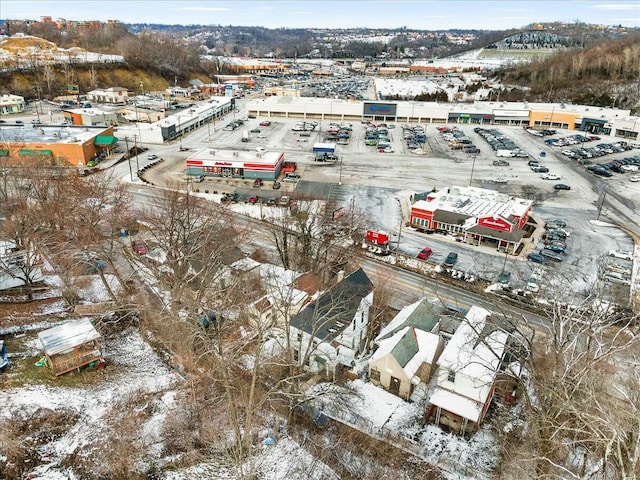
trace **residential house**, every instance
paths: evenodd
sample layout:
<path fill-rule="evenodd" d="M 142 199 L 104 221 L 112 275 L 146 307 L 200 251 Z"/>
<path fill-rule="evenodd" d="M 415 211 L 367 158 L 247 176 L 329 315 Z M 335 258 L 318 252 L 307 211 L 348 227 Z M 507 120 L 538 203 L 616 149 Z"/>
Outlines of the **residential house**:
<path fill-rule="evenodd" d="M 285 326 L 288 319 L 295 315 L 303 308 L 309 297 L 306 292 L 296 288 L 296 281 L 303 274 L 272 264 L 259 264 L 255 267 L 255 271 L 259 277 L 260 284 L 267 293 L 249 305 L 249 310 L 254 316 L 259 317 L 263 325 Z M 245 265 L 248 259 L 239 261 Z"/>
<path fill-rule="evenodd" d="M 403 308 L 386 327 L 382 329 L 380 334 L 375 341 L 377 348 L 369 361 L 369 375 L 371 382 L 382 387 L 389 392 L 408 400 L 418 384 L 429 382 L 436 367 L 435 363 L 443 349 L 443 339 L 435 332 L 439 323 L 439 318 L 426 298 Z"/>
<path fill-rule="evenodd" d="M 462 433 L 475 431 L 482 422 L 494 395 L 496 379 L 500 369 L 503 355 L 505 351 L 508 335 L 504 330 L 496 327 L 491 321 L 490 312 L 474 305 L 467 313 L 464 320 L 446 346 L 437 362 L 438 368 L 435 388 L 429 399 L 430 406 L 427 417 L 437 423 L 449 426 L 452 430 Z"/>
<path fill-rule="evenodd" d="M 16 95 L 10 94 L 4 94 L 0 96 L 0 115 L 22 113 L 25 111 L 25 102 L 24 97 Z"/>
<path fill-rule="evenodd" d="M 373 300 L 373 285 L 362 268 L 344 278 L 309 304 L 290 320 L 289 334 L 294 361 L 310 372 L 322 374 L 334 379 L 340 366 L 350 368 L 354 365 L 356 355 L 362 351 L 367 335 L 370 311 Z"/>
<path fill-rule="evenodd" d="M 49 365 L 56 376 L 63 374 L 91 363 L 102 361 L 102 338 L 88 318 L 63 324 L 38 333 L 38 338 L 42 346 Z"/>

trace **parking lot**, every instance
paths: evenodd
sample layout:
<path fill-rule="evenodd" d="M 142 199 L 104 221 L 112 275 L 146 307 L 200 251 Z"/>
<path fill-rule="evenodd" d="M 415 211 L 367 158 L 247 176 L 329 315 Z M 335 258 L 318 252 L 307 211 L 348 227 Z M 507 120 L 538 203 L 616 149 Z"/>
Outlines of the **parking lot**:
<path fill-rule="evenodd" d="M 242 127 L 225 131 L 224 126 L 234 118 L 229 117 L 215 126 L 209 140 L 198 131 L 183 139 L 183 144 L 194 149 L 209 147 L 233 150 L 252 150 L 258 148 L 285 152 L 285 161 L 296 161 L 301 178 L 298 182 L 281 182 L 281 189 L 272 192 L 269 181 L 260 189 L 264 200 L 300 194 L 333 199 L 337 204 L 354 205 L 372 227 L 399 233 L 401 206 L 412 194 L 455 185 L 469 185 L 495 190 L 515 196 L 534 200 L 534 214 L 542 219 L 560 218 L 566 220 L 570 234 L 562 262 L 548 261 L 542 268 L 545 272 L 540 281 L 541 291 L 555 291 L 558 281 L 566 282 L 572 290 L 584 293 L 599 277 L 604 278 L 604 265 L 612 260 L 606 255 L 611 250 L 632 251 L 634 242 L 622 231 L 610 225 L 610 219 L 623 225 L 639 221 L 635 215 L 640 197 L 640 184 L 629 181 L 633 172 L 617 173 L 610 177 L 595 176 L 586 170 L 586 166 L 562 154 L 563 147 L 555 147 L 545 142 L 548 138 L 533 135 L 521 127 L 487 126 L 481 128 L 496 129 L 508 137 L 523 154 L 519 157 L 499 157 L 477 130 L 478 125 L 458 125 L 454 126 L 480 151 L 471 153 L 461 149 L 452 149 L 436 125 L 422 125 L 426 142 L 411 146 L 404 137 L 407 130 L 400 124 L 387 124 L 384 141 L 389 145 L 388 153 L 379 151 L 377 145 L 367 145 L 367 125 L 352 122 L 348 142 L 336 145 L 337 163 L 316 162 L 312 150 L 313 144 L 327 141 L 331 123 L 344 123 L 339 121 L 319 121 L 313 130 L 292 130 L 301 120 L 277 118 L 245 118 Z M 496 252 L 460 244 L 444 235 L 426 235 L 405 227 L 400 244 L 400 252 L 413 257 L 426 245 L 433 248 L 432 262 L 441 262 L 450 250 L 460 254 L 456 267 L 489 279 L 496 278 L 505 269 L 512 271 L 511 285 L 524 288 L 537 265 L 526 261 L 526 252 L 541 251 L 541 234 L 517 259 Z M 198 188 L 220 191 L 236 191 L 243 202 L 255 194 L 249 181 L 207 179 Z M 177 156 L 171 167 L 173 177 L 184 173 L 183 156 Z M 607 161 L 638 155 L 639 150 L 608 153 Z M 536 160 L 549 171 L 535 172 L 529 162 Z M 558 131 L 554 137 L 570 135 L 576 132 Z M 556 184 L 566 184 L 571 190 L 555 189 Z M 241 142 L 244 131 L 249 131 L 249 141 Z M 493 164 L 498 160 L 505 160 L 508 164 Z M 405 221 L 409 209 L 404 206 Z M 602 208 L 604 195 L 608 202 Z M 612 211 L 609 202 L 618 208 Z M 269 125 L 259 125 L 269 119 Z"/>

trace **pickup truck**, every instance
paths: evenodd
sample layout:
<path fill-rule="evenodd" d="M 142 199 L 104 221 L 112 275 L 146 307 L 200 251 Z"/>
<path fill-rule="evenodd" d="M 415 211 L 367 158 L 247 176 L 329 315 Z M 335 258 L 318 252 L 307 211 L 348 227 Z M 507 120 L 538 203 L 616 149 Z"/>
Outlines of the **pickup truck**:
<path fill-rule="evenodd" d="M 499 160 L 494 160 L 492 163 L 493 166 L 509 166 L 510 164 L 510 162 L 506 160 L 501 159 Z"/>

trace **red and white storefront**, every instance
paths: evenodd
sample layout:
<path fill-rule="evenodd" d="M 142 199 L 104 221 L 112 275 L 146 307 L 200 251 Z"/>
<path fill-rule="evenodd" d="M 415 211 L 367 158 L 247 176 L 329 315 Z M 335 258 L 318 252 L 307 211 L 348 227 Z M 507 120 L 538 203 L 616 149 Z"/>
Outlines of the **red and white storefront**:
<path fill-rule="evenodd" d="M 207 149 L 197 152 L 185 160 L 186 174 L 192 176 L 203 175 L 213 177 L 225 177 L 243 179 L 253 179 L 260 178 L 264 180 L 276 180 L 280 174 L 284 158 L 284 152 L 267 152 L 233 151 Z"/>
<path fill-rule="evenodd" d="M 430 192 L 425 200 L 416 201 L 411 207 L 409 219 L 411 226 L 420 230 L 446 232 L 456 236 L 465 242 L 475 244 L 490 242 L 496 244 L 498 249 L 512 253 L 516 251 L 521 242 L 527 235 L 526 225 L 529 219 L 532 205 L 532 201 L 512 197 L 498 192 L 472 187 L 452 187 L 436 192 Z"/>

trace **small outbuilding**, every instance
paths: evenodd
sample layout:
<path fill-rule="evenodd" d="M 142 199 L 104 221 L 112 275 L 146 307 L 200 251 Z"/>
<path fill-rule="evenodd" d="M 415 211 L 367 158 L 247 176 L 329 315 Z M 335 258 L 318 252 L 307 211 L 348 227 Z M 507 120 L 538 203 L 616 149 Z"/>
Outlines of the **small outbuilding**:
<path fill-rule="evenodd" d="M 58 376 L 94 362 L 102 361 L 102 338 L 89 319 L 82 319 L 54 327 L 39 333 L 38 338 L 44 349 L 45 355 L 54 374 Z"/>

